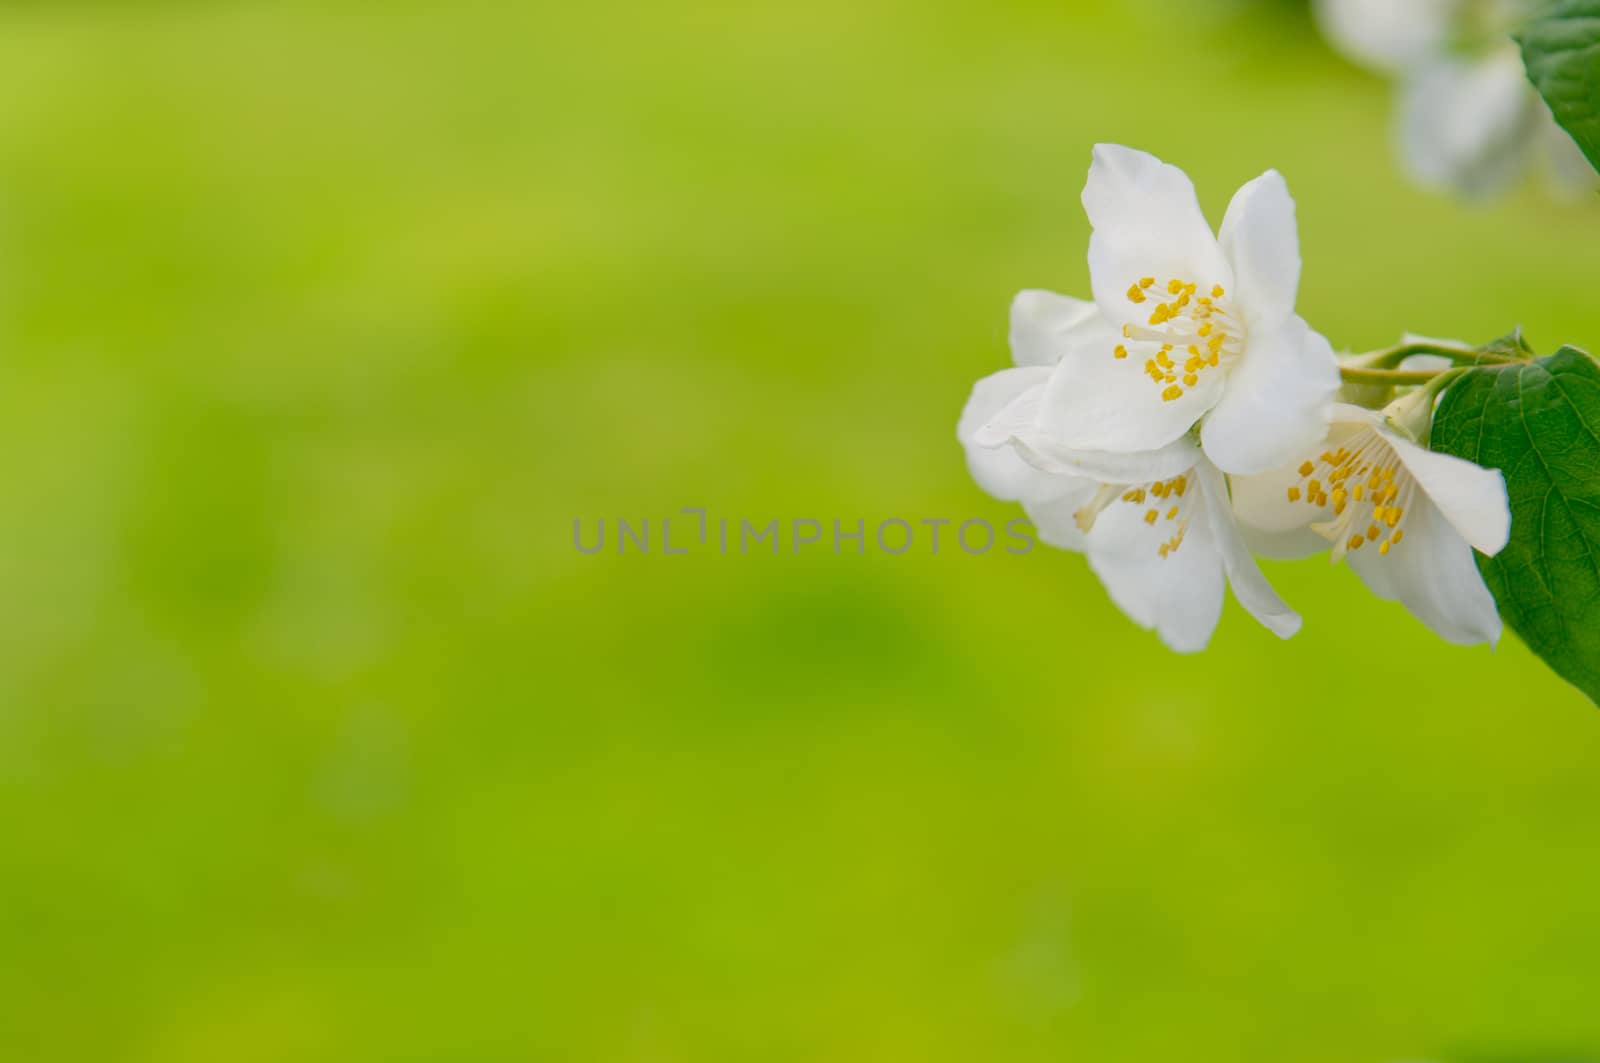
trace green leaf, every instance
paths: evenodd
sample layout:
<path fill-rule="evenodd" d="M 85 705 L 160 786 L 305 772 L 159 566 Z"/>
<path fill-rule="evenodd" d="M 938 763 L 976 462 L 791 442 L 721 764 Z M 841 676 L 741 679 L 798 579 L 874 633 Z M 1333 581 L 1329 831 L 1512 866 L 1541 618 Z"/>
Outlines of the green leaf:
<path fill-rule="evenodd" d="M 1527 74 L 1552 111 L 1558 123 L 1572 136 L 1593 166 L 1600 170 L 1600 0 L 1553 0 L 1528 19 L 1515 37 L 1521 48 Z"/>
<path fill-rule="evenodd" d="M 1536 353 L 1524 337 L 1521 327 L 1517 326 L 1509 333 L 1476 348 L 1480 353 L 1518 358 L 1525 358 Z"/>
<path fill-rule="evenodd" d="M 1496 557 L 1474 556 L 1504 619 L 1551 668 L 1600 703 L 1600 365 L 1577 348 L 1564 347 L 1551 356 L 1521 365 L 1471 369 L 1447 389 L 1433 417 L 1431 448 L 1503 471 L 1512 515 L 1510 542 Z"/>

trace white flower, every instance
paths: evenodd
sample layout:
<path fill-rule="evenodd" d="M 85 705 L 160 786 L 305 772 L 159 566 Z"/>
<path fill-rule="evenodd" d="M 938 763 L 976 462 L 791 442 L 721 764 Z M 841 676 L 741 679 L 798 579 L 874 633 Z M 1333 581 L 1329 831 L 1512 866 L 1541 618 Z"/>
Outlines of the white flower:
<path fill-rule="evenodd" d="M 1072 452 L 1111 454 L 1157 451 L 1183 440 L 1198 421 L 1204 456 L 1226 472 L 1252 473 L 1270 469 L 1322 437 L 1328 404 L 1339 383 L 1331 346 L 1293 312 L 1301 266 L 1293 203 L 1281 175 L 1271 170 L 1238 190 L 1215 237 L 1199 209 L 1192 184 L 1182 171 L 1145 153 L 1114 145 L 1097 145 L 1082 199 L 1093 228 L 1088 261 L 1097 315 L 1082 314 L 1045 338 L 1058 362 L 1042 398 L 1037 428 L 1056 446 Z"/>
<path fill-rule="evenodd" d="M 1445 50 L 1448 46 L 1451 27 L 1464 14 L 1465 0 L 1315 0 L 1315 13 L 1325 35 L 1347 57 L 1380 73 L 1397 74 L 1411 66 Z"/>
<path fill-rule="evenodd" d="M 1570 136 L 1557 125 L 1545 104 L 1527 80 L 1517 45 L 1507 35 L 1517 16 L 1530 6 L 1524 0 L 1318 0 L 1317 13 L 1326 34 L 1341 51 L 1360 64 L 1403 79 L 1397 138 L 1407 168 L 1424 184 L 1453 188 L 1474 197 L 1502 190 L 1542 157 L 1551 186 L 1559 193 L 1576 196 L 1594 188 L 1597 177 Z M 1479 43 L 1464 49 L 1462 41 Z"/>
<path fill-rule="evenodd" d="M 1511 524 L 1506 492 L 1501 472 L 1422 448 L 1390 427 L 1408 398 L 1403 398 L 1383 413 L 1341 404 L 1335 407 L 1330 433 L 1322 448 L 1289 467 L 1264 475 L 1232 479 L 1234 508 L 1249 541 L 1262 556 L 1303 557 L 1332 546 L 1332 561 L 1345 560 L 1378 597 L 1401 601 L 1415 616 L 1448 641 L 1464 644 L 1498 641 L 1502 623 L 1472 556 L 1475 549 L 1491 557 L 1506 545 Z"/>
<path fill-rule="evenodd" d="M 1404 162 L 1419 181 L 1432 186 L 1454 188 L 1469 196 L 1485 196 L 1503 190 L 1525 172 L 1531 162 L 1543 157 L 1548 182 L 1559 194 L 1575 196 L 1594 186 L 1595 176 L 1573 139 L 1556 124 L 1545 103 L 1528 82 L 1517 46 L 1509 40 L 1475 57 L 1444 55 L 1418 65 L 1409 75 L 1402 90 L 1399 137 Z"/>
<path fill-rule="evenodd" d="M 1016 367 L 978 381 L 961 417 L 957 432 L 976 482 L 999 499 L 1022 502 L 1044 543 L 1084 553 L 1115 603 L 1141 627 L 1155 630 L 1166 646 L 1183 653 L 1205 647 L 1220 617 L 1226 583 L 1231 582 L 1237 599 L 1275 634 L 1287 638 L 1300 628 L 1300 618 L 1274 593 L 1251 558 L 1232 517 L 1224 478 L 1188 438 L 1148 453 L 1075 452 L 1037 430 L 1037 416 L 1052 372 L 1046 362 L 1066 338 L 1081 329 L 1102 327 L 1093 304 L 1047 293 L 1023 292 L 1013 304 L 1011 337 Z"/>

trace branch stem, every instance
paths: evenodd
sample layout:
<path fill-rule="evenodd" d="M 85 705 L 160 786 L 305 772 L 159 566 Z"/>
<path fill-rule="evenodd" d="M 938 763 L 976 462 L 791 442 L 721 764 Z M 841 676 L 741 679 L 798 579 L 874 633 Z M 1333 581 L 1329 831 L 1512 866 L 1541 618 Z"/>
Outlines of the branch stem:
<path fill-rule="evenodd" d="M 1340 367 L 1341 378 L 1347 382 L 1354 383 L 1399 386 L 1406 386 L 1426 384 L 1449 370 L 1401 370 L 1370 368 L 1345 365 Z"/>
<path fill-rule="evenodd" d="M 1527 359 L 1448 344 L 1429 341 L 1414 341 L 1353 356 L 1346 360 L 1346 364 L 1359 369 L 1391 369 L 1405 359 L 1414 355 L 1434 355 L 1448 358 L 1457 365 L 1496 365 L 1519 364 Z"/>

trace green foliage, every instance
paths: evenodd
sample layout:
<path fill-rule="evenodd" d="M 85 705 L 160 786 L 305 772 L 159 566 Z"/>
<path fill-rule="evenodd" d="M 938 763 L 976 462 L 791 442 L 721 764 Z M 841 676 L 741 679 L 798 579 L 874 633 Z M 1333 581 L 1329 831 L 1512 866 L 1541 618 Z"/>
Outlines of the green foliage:
<path fill-rule="evenodd" d="M 1432 448 L 1503 471 L 1513 519 L 1510 542 L 1495 558 L 1477 555 L 1477 562 L 1506 622 L 1559 674 L 1600 702 L 1600 368 L 1587 353 L 1565 346 L 1553 355 L 1520 365 L 1471 369 L 1443 395 L 1432 429 Z"/>
<path fill-rule="evenodd" d="M 1591 163 L 1600 169 L 1600 0 L 1555 0 L 1531 17 L 1516 36 L 1529 77 L 1551 109 L 1558 123 L 1571 134 Z"/>
<path fill-rule="evenodd" d="M 1480 346 L 1478 350 L 1484 354 L 1522 359 L 1536 354 L 1523 335 L 1522 328 L 1518 326 L 1505 335 Z"/>

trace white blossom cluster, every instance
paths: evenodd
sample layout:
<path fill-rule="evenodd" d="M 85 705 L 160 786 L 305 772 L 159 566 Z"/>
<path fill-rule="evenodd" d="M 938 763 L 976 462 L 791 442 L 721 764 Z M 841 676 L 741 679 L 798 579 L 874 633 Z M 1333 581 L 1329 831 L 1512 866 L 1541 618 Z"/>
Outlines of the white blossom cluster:
<path fill-rule="evenodd" d="M 1570 135 L 1560 128 L 1526 76 L 1520 52 L 1509 33 L 1535 5 L 1531 0 L 1317 0 L 1313 7 L 1326 37 L 1350 60 L 1399 82 L 1395 139 L 1405 167 L 1422 183 L 1479 198 L 1500 192 L 1530 169 L 1542 170 L 1548 187 L 1564 198 L 1578 198 L 1596 188 L 1596 175 Z"/>
<path fill-rule="evenodd" d="M 1399 601 L 1440 635 L 1457 643 L 1496 642 L 1502 626 L 1473 560 L 1473 549 L 1493 555 L 1507 543 L 1510 518 L 1501 474 L 1422 447 L 1406 430 L 1410 409 L 1432 394 L 1414 391 L 1380 411 L 1341 401 L 1340 364 L 1327 340 L 1295 313 L 1301 268 L 1294 204 L 1282 175 L 1271 170 L 1238 189 L 1215 235 L 1184 172 L 1148 154 L 1116 145 L 1098 145 L 1082 197 L 1093 230 L 1088 253 L 1092 301 L 1037 290 L 1020 292 L 1011 306 L 1010 344 L 1015 365 L 978 381 L 959 420 L 958 435 L 978 485 L 999 499 L 1021 502 L 1044 543 L 1083 554 L 1121 610 L 1177 652 L 1205 647 L 1220 617 L 1226 584 L 1249 613 L 1282 638 L 1295 634 L 1302 620 L 1270 587 L 1251 555 L 1294 558 L 1322 550 L 1350 565 L 1376 595 Z"/>

